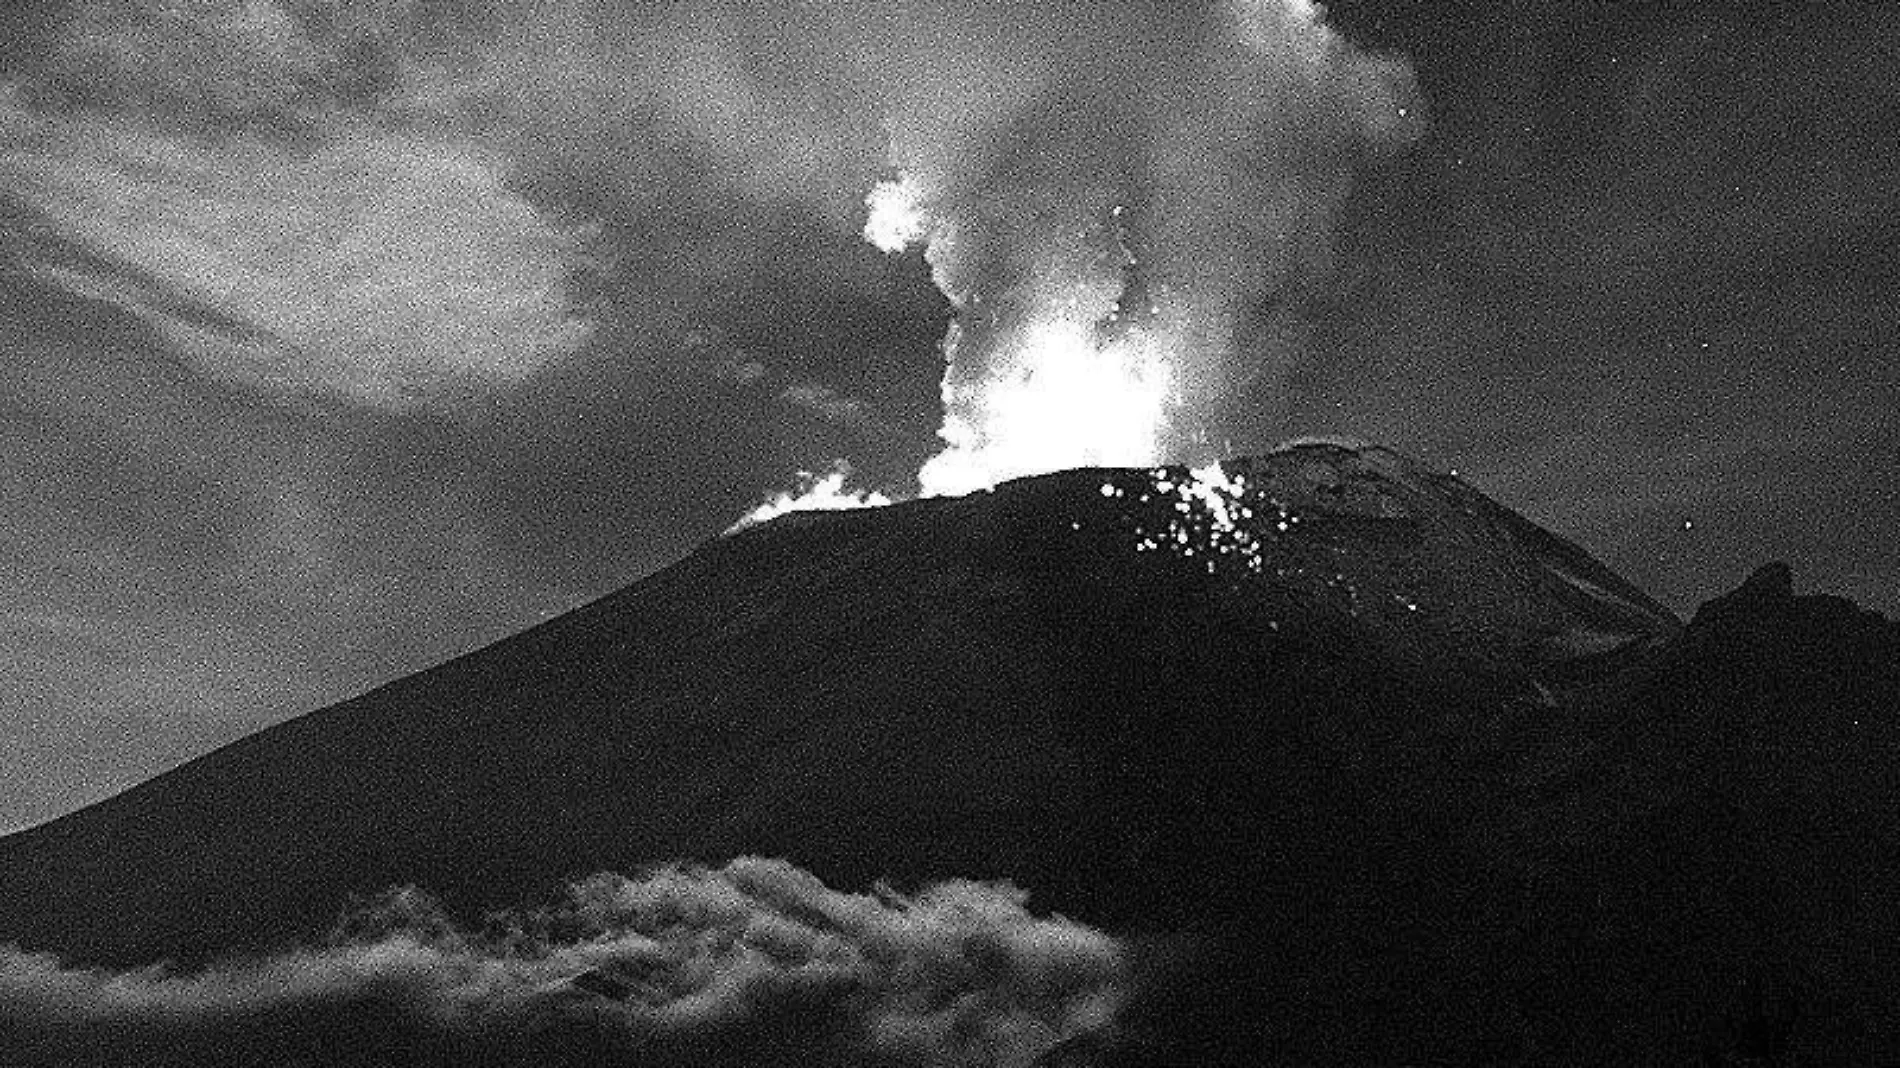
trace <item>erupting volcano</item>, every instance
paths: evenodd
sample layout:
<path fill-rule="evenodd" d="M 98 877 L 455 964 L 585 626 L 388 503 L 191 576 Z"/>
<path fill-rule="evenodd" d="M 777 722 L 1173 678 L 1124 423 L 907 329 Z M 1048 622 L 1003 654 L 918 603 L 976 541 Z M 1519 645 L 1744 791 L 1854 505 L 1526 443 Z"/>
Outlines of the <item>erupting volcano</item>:
<path fill-rule="evenodd" d="M 47 0 L 12 12 L 0 37 L 0 915 L 0 1068 L 758 1068 L 1253 1068 L 1260 1065 L 1900 1064 L 1900 626 L 1808 583 L 1890 609 L 1895 592 L 1894 277 L 1900 277 L 1900 105 L 1891 71 L 1900 13 L 1822 1 L 1761 18 L 1706 5 L 1268 0 Z"/>
<path fill-rule="evenodd" d="M 316 939 L 351 897 L 412 883 L 443 902 L 427 932 L 545 899 L 565 880 L 681 859 L 785 856 L 837 888 L 999 878 L 1027 889 L 1030 902 L 1096 928 L 1038 929 L 1003 898 L 925 896 L 926 903 L 1014 933 L 994 967 L 948 983 L 1002 1015 L 968 1017 L 990 1054 L 872 1040 L 843 979 L 809 990 L 824 1025 L 771 1039 L 865 1063 L 979 1063 L 1172 1064 L 1508 1059 L 1578 1064 L 1747 1048 L 1754 1027 L 1818 1056 L 1896 1047 L 1900 1036 L 1867 1030 L 1898 977 L 1879 956 L 1835 958 L 1826 947 L 1900 921 L 1889 898 L 1844 894 L 1900 856 L 1883 791 L 1900 747 L 1892 710 L 1900 629 L 1826 598 L 1796 598 L 1769 575 L 1684 625 L 1586 553 L 1449 477 L 1375 447 L 1312 441 L 1217 466 L 1075 470 L 865 511 L 785 514 L 722 539 L 629 589 L 470 656 L 251 737 L 105 803 L 0 842 L 0 936 L 81 964 L 197 963 Z M 664 1050 L 691 1063 L 752 1063 L 771 1003 L 733 1010 L 702 1047 L 679 1046 L 650 1029 L 680 983 L 625 957 L 677 915 L 750 943 L 767 935 L 690 902 L 726 899 L 800 918 L 807 945 L 917 924 L 755 863 L 689 883 L 592 883 L 529 931 L 597 930 L 596 939 L 521 952 L 415 934 L 415 916 L 371 927 L 447 965 L 576 986 L 554 1002 L 506 992 L 429 1017 L 391 1007 L 347 1044 L 377 1064 L 401 1048 L 465 1052 L 463 1027 L 540 1035 L 535 1051 Z M 163 1021 L 213 1011 L 262 1027 L 239 1007 L 143 1009 L 69 978 L 74 1002 L 107 1025 L 94 1042 L 60 1031 L 44 1048 L 120 1057 L 111 1034 L 202 1051 Z M 325 986 L 269 1001 L 272 1035 L 317 1012 Z M 348 943 L 299 958 L 354 975 L 382 975 Z M 575 1006 L 622 1023 L 577 1046 Z M 989 974 L 1044 1001 L 957 985 Z M 151 1006 L 187 995 L 147 977 Z M 878 984 L 881 1007 L 924 995 Z M 348 987 L 348 1005 L 377 1004 L 376 988 Z M 409 995 L 425 1006 L 451 996 L 435 986 Z M 225 987 L 270 981 L 239 970 Z"/>
<path fill-rule="evenodd" d="M 1117 47 L 1141 30 L 1138 19 L 1116 27 L 1096 61 L 1115 56 L 1125 67 L 1087 75 L 1048 111 L 1029 109 L 1001 140 L 963 157 L 967 139 L 919 139 L 906 119 L 892 119 L 891 161 L 900 173 L 873 186 L 864 198 L 863 240 L 889 255 L 919 247 L 953 316 L 943 341 L 941 449 L 916 474 L 923 496 L 966 494 L 1017 477 L 1086 466 L 1129 466 L 1212 458 L 1208 443 L 1225 431 L 1222 408 L 1261 382 L 1272 388 L 1294 355 L 1281 329 L 1327 272 L 1332 222 L 1356 161 L 1405 146 L 1420 133 L 1421 114 L 1408 67 L 1356 48 L 1325 24 L 1319 6 L 1300 0 L 1219 5 L 1198 15 L 1197 30 L 1172 50 Z M 812 487 L 814 507 L 835 507 L 839 494 Z"/>

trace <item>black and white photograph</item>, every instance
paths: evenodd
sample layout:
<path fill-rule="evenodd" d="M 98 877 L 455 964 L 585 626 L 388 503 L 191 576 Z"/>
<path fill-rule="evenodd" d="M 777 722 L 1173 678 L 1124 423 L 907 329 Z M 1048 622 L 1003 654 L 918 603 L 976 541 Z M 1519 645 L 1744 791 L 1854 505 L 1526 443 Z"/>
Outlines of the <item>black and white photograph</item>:
<path fill-rule="evenodd" d="M 1833 0 L 0 0 L 0 1068 L 1275 1068 L 1279 1066 L 1900 1066 L 1900 3 Z"/>

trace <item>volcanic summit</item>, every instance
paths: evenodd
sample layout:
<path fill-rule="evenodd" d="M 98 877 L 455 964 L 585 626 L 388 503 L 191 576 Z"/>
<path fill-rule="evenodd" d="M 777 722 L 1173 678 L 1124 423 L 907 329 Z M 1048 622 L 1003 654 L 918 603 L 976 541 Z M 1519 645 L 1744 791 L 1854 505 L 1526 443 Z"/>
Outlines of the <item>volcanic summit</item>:
<path fill-rule="evenodd" d="M 1886 1000 L 1899 975 L 1900 895 L 1877 894 L 1900 855 L 1894 800 L 1897 628 L 1836 599 L 1799 597 L 1774 569 L 1685 624 L 1592 557 L 1456 479 L 1377 447 L 1315 440 L 1206 468 L 1085 469 L 1015 480 L 985 492 L 856 511 L 792 514 L 716 541 L 633 586 L 485 649 L 246 738 L 98 805 L 0 841 L 0 939 L 90 965 L 192 964 L 317 938 L 352 897 L 415 884 L 460 916 L 541 900 L 569 879 L 675 861 L 782 856 L 842 888 L 963 878 L 1013 881 L 1030 901 L 1154 949 L 1116 1036 L 1050 1052 L 1065 1063 L 1657 1062 L 1706 1057 L 1900 1055 Z"/>

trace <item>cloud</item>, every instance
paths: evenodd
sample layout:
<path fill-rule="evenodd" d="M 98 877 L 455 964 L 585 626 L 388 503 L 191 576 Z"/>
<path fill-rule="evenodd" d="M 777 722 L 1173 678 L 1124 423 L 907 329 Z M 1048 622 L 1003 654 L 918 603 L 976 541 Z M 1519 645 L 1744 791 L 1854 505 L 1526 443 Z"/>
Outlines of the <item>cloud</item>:
<path fill-rule="evenodd" d="M 159 966 L 124 973 L 69 967 L 48 956 L 11 951 L 0 954 L 0 1035 L 12 1065 L 287 1064 L 612 1064 L 742 1065 L 806 1062 L 830 1065 L 1023 1066 L 1061 1041 L 1111 1028 L 1127 980 L 1123 947 L 1107 936 L 1071 921 L 1033 917 L 1009 887 L 951 881 L 914 896 L 842 894 L 785 861 L 741 858 L 715 870 L 674 865 L 634 878 L 603 874 L 575 884 L 558 905 L 538 912 L 491 917 L 481 933 L 464 930 L 413 889 L 393 892 L 345 918 L 328 945 L 182 972 Z"/>
<path fill-rule="evenodd" d="M 823 5 L 517 0 L 343 3 L 326 0 L 76 0 L 39 7 L 0 50 L 0 286 L 9 351 L 40 354 L 0 368 L 4 430 L 22 429 L 19 521 L 0 531 L 0 552 L 37 578 L 25 608 L 74 608 L 161 674 L 242 679 L 212 713 L 188 694 L 143 702 L 139 719 L 172 736 L 206 714 L 235 723 L 253 691 L 279 695 L 257 722 L 347 695 L 619 586 L 716 533 L 784 475 L 848 455 L 864 481 L 893 497 L 934 447 L 949 307 L 917 257 L 885 256 L 861 240 L 864 194 L 897 165 L 931 178 L 937 207 L 1065 198 L 1154 188 L 1168 99 L 1217 100 L 1222 77 L 1205 60 L 1235 42 L 1224 1 L 1173 5 L 855 0 Z M 115 764 L 109 786 L 158 769 L 136 732 L 88 726 L 63 697 L 46 714 L 67 724 L 20 759 L 44 765 L 53 749 Z M 1204 159 L 1276 158 L 1297 131 L 1262 128 Z M 91 667 L 47 660 L 46 694 L 92 693 Z M 978 277 L 1004 270 L 1007 245 L 967 250 Z M 1141 233 L 1171 233 L 1161 214 L 1142 214 Z M 1323 82 L 1326 101 L 1358 82 Z"/>
<path fill-rule="evenodd" d="M 0 175 L 46 230 L 88 251 L 86 259 L 36 263 L 41 275 L 139 314 L 200 368 L 216 378 L 285 392 L 308 392 L 397 411 L 454 399 L 468 388 L 517 382 L 585 341 L 589 328 L 571 312 L 566 280 L 580 267 L 584 230 L 554 223 L 506 187 L 501 166 L 467 145 L 367 125 L 333 129 L 316 146 L 294 145 L 246 134 L 213 143 L 119 117 L 43 115 L 17 105 L 0 112 Z"/>
<path fill-rule="evenodd" d="M 787 385 L 779 394 L 779 399 L 792 405 L 812 411 L 828 421 L 845 426 L 869 426 L 884 429 L 861 400 L 842 395 L 829 387 L 810 383 Z"/>
<path fill-rule="evenodd" d="M 1118 11 L 1062 28 L 1042 26 L 1047 41 L 1020 54 L 1049 57 L 1047 81 L 973 122 L 925 105 L 893 115 L 892 162 L 903 170 L 902 182 L 874 189 L 867 238 L 887 249 L 922 235 L 936 282 L 959 312 L 945 343 L 943 452 L 919 476 L 927 492 L 962 492 L 1010 476 L 1092 463 L 1141 464 L 1178 456 L 1209 435 L 1229 431 L 1239 393 L 1283 371 L 1294 356 L 1304 304 L 1331 269 L 1331 227 L 1359 158 L 1415 139 L 1423 120 L 1410 69 L 1395 59 L 1361 53 L 1323 23 L 1320 8 L 1303 0 L 1233 0 Z M 1251 411 L 1243 429 L 1259 433 L 1260 413 Z"/>
<path fill-rule="evenodd" d="M 1217 418 L 1208 405 L 1283 357 L 1252 343 L 1288 335 L 1248 324 L 1260 304 L 1289 305 L 1327 267 L 1327 231 L 1357 155 L 1416 135 L 1418 103 L 1403 65 L 1353 50 L 1305 0 L 1214 0 L 1169 6 L 909 3 L 852 2 L 778 12 L 725 1 L 682 6 L 545 0 L 424 5 L 195 1 L 76 6 L 47 46 L 52 58 L 16 78 L 1 164 L 30 208 L 134 278 L 94 286 L 151 315 L 216 375 L 398 409 L 454 398 L 462 386 L 516 382 L 588 340 L 576 293 L 620 303 L 654 343 L 719 320 L 732 299 L 753 304 L 774 282 L 844 291 L 889 285 L 853 257 L 867 189 L 892 165 L 912 176 L 942 226 L 931 256 L 940 287 L 960 306 L 980 299 L 987 313 L 962 316 L 944 392 L 953 416 L 983 432 L 983 382 L 1006 376 L 1025 335 L 1059 320 L 1107 326 L 1116 307 L 1149 304 L 1184 424 Z M 831 244 L 787 257 L 782 238 L 807 215 L 829 231 Z M 165 315 L 152 287 L 204 314 Z M 587 218 L 619 231 L 596 243 Z"/>

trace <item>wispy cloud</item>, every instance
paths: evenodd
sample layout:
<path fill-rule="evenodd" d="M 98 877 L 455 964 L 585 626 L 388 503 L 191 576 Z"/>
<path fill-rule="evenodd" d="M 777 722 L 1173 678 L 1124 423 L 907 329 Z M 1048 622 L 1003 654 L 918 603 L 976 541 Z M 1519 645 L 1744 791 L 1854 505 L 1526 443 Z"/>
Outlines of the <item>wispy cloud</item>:
<path fill-rule="evenodd" d="M 1108 936 L 1069 921 L 1034 917 L 1009 887 L 953 881 L 912 896 L 842 894 L 788 863 L 743 857 L 715 870 L 669 866 L 636 879 L 602 874 L 573 886 L 561 904 L 541 912 L 492 917 L 484 933 L 464 931 L 415 891 L 397 891 L 345 919 L 331 944 L 182 973 L 159 966 L 125 973 L 68 967 L 43 954 L 0 952 L 0 1031 L 12 1066 L 222 1064 L 594 1064 L 1024 1066 L 1064 1039 L 1111 1028 L 1127 982 L 1123 948 Z"/>
<path fill-rule="evenodd" d="M 518 381 L 586 340 L 588 327 L 570 309 L 566 281 L 580 266 L 584 231 L 554 223 L 506 186 L 501 166 L 471 146 L 404 131 L 351 123 L 328 131 L 317 145 L 289 144 L 245 133 L 216 141 L 168 130 L 138 117 L 42 114 L 15 100 L 0 112 L 0 176 L 45 228 L 93 253 L 84 271 L 59 262 L 34 265 L 51 278 L 136 312 L 205 371 L 221 379 L 278 390 L 314 392 L 398 410 L 454 397 L 461 388 Z"/>

